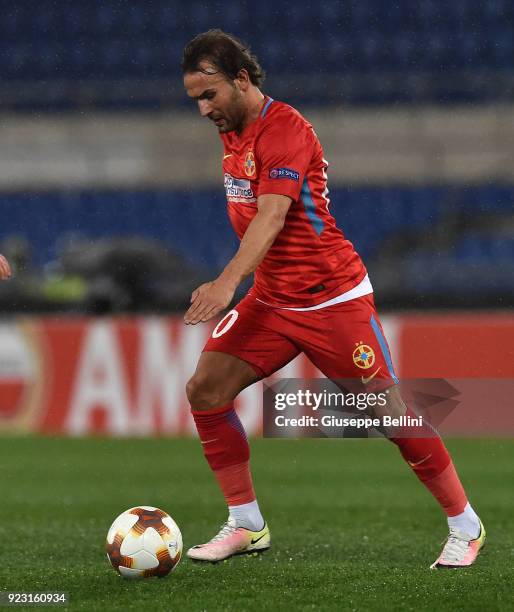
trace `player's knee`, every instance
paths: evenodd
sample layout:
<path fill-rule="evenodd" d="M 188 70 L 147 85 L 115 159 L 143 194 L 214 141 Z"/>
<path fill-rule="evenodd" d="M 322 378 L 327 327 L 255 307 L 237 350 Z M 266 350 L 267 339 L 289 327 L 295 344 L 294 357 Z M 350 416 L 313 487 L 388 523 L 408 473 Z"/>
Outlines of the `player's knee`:
<path fill-rule="evenodd" d="M 207 375 L 203 375 L 195 374 L 186 385 L 186 395 L 193 410 L 207 410 L 217 408 L 223 406 L 228 400 L 224 396 L 215 377 Z"/>

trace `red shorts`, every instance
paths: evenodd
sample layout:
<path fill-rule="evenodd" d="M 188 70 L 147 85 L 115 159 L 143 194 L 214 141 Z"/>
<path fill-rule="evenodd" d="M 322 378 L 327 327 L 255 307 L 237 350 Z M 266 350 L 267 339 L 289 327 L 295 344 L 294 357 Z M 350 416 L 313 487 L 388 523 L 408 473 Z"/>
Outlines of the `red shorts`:
<path fill-rule="evenodd" d="M 217 324 L 203 351 L 215 351 L 231 354 L 250 364 L 261 378 L 265 378 L 284 366 L 302 351 L 324 375 L 331 379 L 361 379 L 366 386 L 383 389 L 398 382 L 395 374 L 389 349 L 374 304 L 373 295 L 369 294 L 349 301 L 317 310 L 303 311 L 284 310 L 269 306 L 248 295 Z"/>

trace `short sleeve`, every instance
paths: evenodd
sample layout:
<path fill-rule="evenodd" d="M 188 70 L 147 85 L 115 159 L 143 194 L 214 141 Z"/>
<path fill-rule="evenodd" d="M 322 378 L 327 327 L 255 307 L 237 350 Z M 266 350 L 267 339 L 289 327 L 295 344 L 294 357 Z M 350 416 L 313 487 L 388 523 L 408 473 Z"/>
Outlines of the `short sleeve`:
<path fill-rule="evenodd" d="M 303 182 L 313 155 L 313 141 L 311 128 L 300 116 L 293 113 L 282 115 L 278 113 L 274 116 L 269 118 L 269 123 L 264 128 L 256 144 L 256 155 L 259 166 L 259 195 L 268 194 L 273 194 L 289 196 L 295 201 L 299 198 Z"/>

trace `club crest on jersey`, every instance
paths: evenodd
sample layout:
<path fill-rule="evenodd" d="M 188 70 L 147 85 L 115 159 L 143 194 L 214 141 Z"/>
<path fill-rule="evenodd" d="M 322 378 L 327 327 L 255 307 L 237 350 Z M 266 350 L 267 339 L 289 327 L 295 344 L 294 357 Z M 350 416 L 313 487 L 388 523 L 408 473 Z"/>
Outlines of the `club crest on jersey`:
<path fill-rule="evenodd" d="M 297 182 L 299 181 L 300 175 L 297 171 L 287 168 L 271 168 L 269 171 L 269 179 L 288 179 L 293 180 Z"/>
<path fill-rule="evenodd" d="M 356 343 L 356 347 L 352 355 L 354 364 L 358 367 L 362 369 L 367 369 L 373 366 L 375 362 L 375 354 L 372 348 L 361 341 Z"/>
<path fill-rule="evenodd" d="M 244 165 L 244 170 L 245 174 L 249 177 L 251 177 L 255 176 L 256 169 L 254 156 L 253 151 L 252 152 L 251 150 L 246 153 Z"/>

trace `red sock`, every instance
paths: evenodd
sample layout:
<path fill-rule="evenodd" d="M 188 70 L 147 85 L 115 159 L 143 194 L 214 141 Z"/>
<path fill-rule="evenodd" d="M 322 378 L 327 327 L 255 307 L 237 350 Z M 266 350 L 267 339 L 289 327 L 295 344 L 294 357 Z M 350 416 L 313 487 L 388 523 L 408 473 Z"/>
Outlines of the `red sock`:
<path fill-rule="evenodd" d="M 418 434 L 425 432 L 433 437 L 390 438 L 398 447 L 403 457 L 419 479 L 434 496 L 448 516 L 454 516 L 463 512 L 467 502 L 467 498 L 450 456 L 442 440 L 431 427 L 424 426 L 414 433 Z M 416 416 L 409 408 L 406 414 L 412 417 Z"/>
<path fill-rule="evenodd" d="M 251 502 L 256 499 L 249 466 L 249 446 L 245 432 L 232 403 L 228 405 L 214 410 L 193 410 L 192 412 L 206 458 L 217 479 L 228 505 L 233 506 Z"/>

